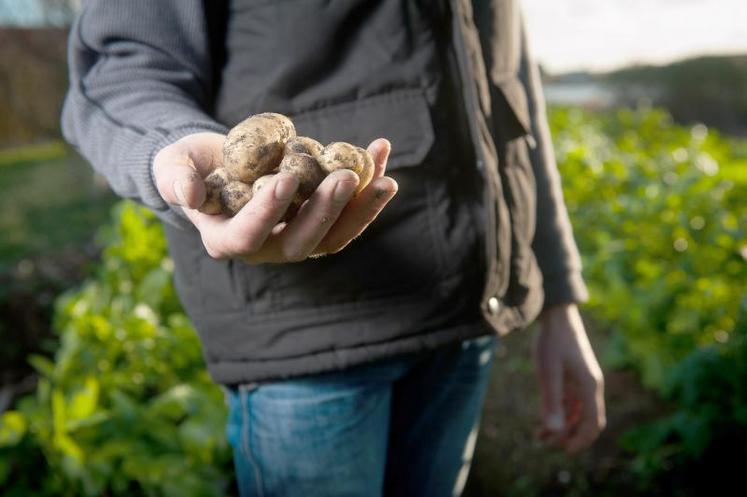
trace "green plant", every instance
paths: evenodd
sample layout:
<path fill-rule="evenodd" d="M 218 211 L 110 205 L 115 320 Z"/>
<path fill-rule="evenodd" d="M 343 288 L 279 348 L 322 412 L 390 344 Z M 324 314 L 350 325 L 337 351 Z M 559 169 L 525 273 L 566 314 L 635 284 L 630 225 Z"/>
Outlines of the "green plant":
<path fill-rule="evenodd" d="M 740 466 L 747 454 L 747 390 L 744 386 L 747 381 L 747 344 L 741 335 L 733 345 L 716 344 L 695 350 L 672 369 L 664 389 L 664 397 L 677 407 L 672 414 L 654 422 L 642 425 L 624 434 L 621 444 L 636 455 L 631 468 L 642 477 L 642 486 L 662 486 L 662 482 L 674 491 L 677 487 L 690 489 L 691 495 L 700 495 L 733 486 L 741 477 Z"/>
<path fill-rule="evenodd" d="M 700 126 L 689 128 L 674 125 L 668 114 L 660 110 L 623 110 L 612 113 L 590 114 L 577 110 L 559 109 L 552 113 L 552 123 L 567 203 L 583 259 L 592 298 L 586 308 L 597 319 L 617 331 L 614 347 L 605 352 L 610 366 L 632 366 L 639 370 L 647 387 L 662 389 L 667 371 L 699 347 L 728 341 L 744 331 L 747 302 L 747 182 L 747 155 L 734 154 L 741 147 Z"/>
<path fill-rule="evenodd" d="M 646 386 L 656 389 L 673 407 L 672 414 L 627 432 L 619 441 L 634 455 L 630 469 L 641 477 L 641 488 L 649 494 L 656 486 L 666 495 L 700 495 L 705 491 L 734 482 L 729 477 L 740 472 L 727 470 L 747 454 L 747 290 L 747 142 L 725 139 L 701 125 L 690 128 L 674 125 L 668 114 L 660 110 L 625 110 L 603 114 L 591 114 L 569 109 L 557 109 L 551 116 L 567 202 L 582 255 L 592 297 L 586 309 L 600 323 L 612 330 L 613 339 L 603 358 L 608 367 L 631 367 L 639 371 Z"/>
<path fill-rule="evenodd" d="M 16 410 L 4 413 L 0 427 L 0 483 L 5 495 L 27 495 L 32 488 L 35 495 L 105 495 L 200 496 L 224 495 L 230 480 L 228 466 L 230 458 L 223 431 L 225 412 L 223 393 L 207 377 L 197 337 L 178 304 L 171 281 L 173 265 L 167 255 L 160 224 L 144 209 L 127 202 L 117 205 L 114 224 L 104 233 L 105 246 L 102 265 L 95 278 L 57 301 L 54 325 L 60 333 L 60 347 L 53 362 L 39 356 L 30 358 L 41 376 L 35 396 L 20 400 Z"/>
<path fill-rule="evenodd" d="M 614 337 L 601 359 L 607 367 L 632 367 L 673 406 L 671 414 L 626 433 L 620 442 L 632 454 L 630 470 L 642 477 L 642 495 L 654 495 L 652 484 L 668 480 L 665 495 L 698 495 L 698 476 L 741 463 L 747 442 L 747 232 L 747 141 L 725 139 L 701 126 L 689 128 L 674 125 L 666 112 L 646 109 L 595 114 L 569 109 L 554 109 L 551 118 L 566 199 L 582 254 L 592 298 L 585 310 Z M 173 268 L 158 221 L 144 209 L 126 201 L 116 206 L 113 223 L 103 231 L 104 257 L 96 276 L 56 301 L 55 324 L 61 343 L 53 362 L 37 356 L 30 359 L 41 375 L 36 394 L 24 399 L 0 418 L 0 487 L 4 496 L 224 495 L 230 482 L 230 455 L 223 433 L 225 410 L 221 390 L 210 382 L 204 367 L 198 340 L 178 302 L 171 281 Z M 523 495 L 534 492 L 529 475 L 518 481 L 514 490 Z"/>

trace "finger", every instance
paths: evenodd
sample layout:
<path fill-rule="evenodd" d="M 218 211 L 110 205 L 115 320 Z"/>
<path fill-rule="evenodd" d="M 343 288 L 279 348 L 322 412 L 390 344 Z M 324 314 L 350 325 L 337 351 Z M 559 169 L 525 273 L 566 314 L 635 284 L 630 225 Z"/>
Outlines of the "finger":
<path fill-rule="evenodd" d="M 391 149 L 391 144 L 386 138 L 378 138 L 369 144 L 367 149 L 373 156 L 375 167 L 373 178 L 374 180 L 383 176 L 386 170 L 386 166 Z"/>
<path fill-rule="evenodd" d="M 223 214 L 213 215 L 204 214 L 194 209 L 182 208 L 183 211 L 193 224 L 200 232 L 205 231 L 215 230 L 218 226 L 227 222 L 229 218 Z"/>
<path fill-rule="evenodd" d="M 598 436 L 605 424 L 603 398 L 600 403 L 600 390 L 594 383 L 585 388 L 581 399 L 582 409 L 582 414 L 581 419 L 577 427 L 567 438 L 564 442 L 566 450 L 571 454 L 589 446 Z"/>
<path fill-rule="evenodd" d="M 551 434 L 561 434 L 565 429 L 565 412 L 563 406 L 563 375 L 561 365 L 559 361 L 550 361 L 540 372 L 540 378 L 542 401 L 543 405 L 542 412 L 542 424 L 544 429 Z"/>
<path fill-rule="evenodd" d="M 557 448 L 563 448 L 563 435 L 559 433 L 552 431 L 547 430 L 541 426 L 535 435 L 536 439 L 547 446 Z"/>
<path fill-rule="evenodd" d="M 214 215 L 210 215 L 202 213 L 194 209 L 182 208 L 185 214 L 200 233 L 205 249 L 212 258 L 220 259 L 228 256 L 216 247 L 216 242 L 220 237 L 217 233 L 226 226 L 230 218 L 222 214 Z"/>
<path fill-rule="evenodd" d="M 205 187 L 201 176 L 195 168 L 192 160 L 184 147 L 175 144 L 166 147 L 159 152 L 154 160 L 154 167 L 153 172 L 156 185 L 160 195 L 167 203 L 192 208 L 197 208 L 203 203 L 205 196 Z"/>
<path fill-rule="evenodd" d="M 396 195 L 398 188 L 396 181 L 389 177 L 382 177 L 375 180 L 347 205 L 335 223 L 313 252 L 317 255 L 337 252 L 341 250 L 351 241 L 362 233 L 366 228 L 378 215 L 390 200 Z"/>
<path fill-rule="evenodd" d="M 588 447 L 595 440 L 599 433 L 599 431 L 592 419 L 584 419 L 574 431 L 571 436 L 562 441 L 566 451 L 570 454 L 574 454 L 580 450 Z"/>
<path fill-rule="evenodd" d="M 566 429 L 567 431 L 571 429 L 575 426 L 581 421 L 583 412 L 583 406 L 580 400 L 574 397 L 575 398 L 567 399 L 564 404 L 564 408 L 566 415 Z"/>
<path fill-rule="evenodd" d="M 190 215 L 198 220 L 196 225 L 202 234 L 203 242 L 212 257 L 220 258 L 258 254 L 262 249 L 269 235 L 281 219 L 288 207 L 298 187 L 298 181 L 296 177 L 287 173 L 279 173 L 264 187 L 231 219 L 224 216 L 206 215 L 199 213 Z"/>
<path fill-rule="evenodd" d="M 251 199 L 231 220 L 231 226 L 227 233 L 226 241 L 232 251 L 236 254 L 250 254 L 259 252 L 268 236 L 280 221 L 294 197 L 299 184 L 297 177 L 289 173 L 281 172 L 274 177 L 269 184 L 258 191 L 256 196 Z"/>
<path fill-rule="evenodd" d="M 350 170 L 340 170 L 329 175 L 321 184 L 294 218 L 286 227 L 277 239 L 279 251 L 286 260 L 292 262 L 306 259 L 318 245 L 337 220 L 343 210 L 354 194 L 359 182 L 359 177 Z"/>

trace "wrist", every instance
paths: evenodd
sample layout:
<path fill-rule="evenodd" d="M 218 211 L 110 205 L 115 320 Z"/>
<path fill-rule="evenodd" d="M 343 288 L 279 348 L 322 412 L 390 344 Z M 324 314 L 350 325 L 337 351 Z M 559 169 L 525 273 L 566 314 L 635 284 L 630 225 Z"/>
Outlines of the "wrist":
<path fill-rule="evenodd" d="M 577 305 L 571 302 L 569 303 L 562 303 L 546 306 L 541 312 L 539 318 L 541 322 L 543 322 L 560 318 L 566 318 L 571 316 L 574 312 L 578 312 Z"/>
<path fill-rule="evenodd" d="M 539 334 L 548 336 L 569 335 L 578 336 L 585 333 L 585 328 L 578 308 L 575 303 L 566 303 L 546 307 L 540 316 Z"/>

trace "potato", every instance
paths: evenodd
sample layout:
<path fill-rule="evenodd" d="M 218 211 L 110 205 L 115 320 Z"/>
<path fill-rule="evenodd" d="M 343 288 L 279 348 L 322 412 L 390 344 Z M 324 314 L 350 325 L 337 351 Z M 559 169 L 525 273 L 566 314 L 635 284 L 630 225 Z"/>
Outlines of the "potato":
<path fill-rule="evenodd" d="M 371 181 L 373 177 L 375 169 L 375 163 L 372 154 L 362 147 L 356 147 L 363 161 L 363 167 L 360 173 L 358 173 L 360 180 L 359 184 L 356 190 L 356 194 L 366 188 Z"/>
<path fill-rule="evenodd" d="M 305 153 L 291 153 L 284 156 L 279 167 L 279 171 L 288 173 L 297 177 L 299 181 L 299 186 L 282 220 L 287 222 L 294 217 L 302 205 L 314 192 L 325 177 L 325 173 L 320 167 L 318 161 L 310 155 Z"/>
<path fill-rule="evenodd" d="M 318 159 L 324 148 L 318 141 L 308 137 L 298 136 L 292 138 L 286 143 L 284 153 L 286 155 L 294 153 L 301 153 L 308 154 Z"/>
<path fill-rule="evenodd" d="M 220 195 L 220 200 L 223 213 L 229 216 L 233 216 L 240 211 L 242 207 L 252 199 L 252 186 L 249 185 L 240 181 L 231 181 L 222 188 Z"/>
<path fill-rule="evenodd" d="M 253 195 L 256 195 L 262 187 L 263 187 L 273 178 L 275 174 L 268 174 L 257 179 L 252 185 L 252 189 Z"/>
<path fill-rule="evenodd" d="M 356 194 L 366 187 L 372 178 L 374 170 L 374 162 L 370 153 L 366 150 L 345 142 L 332 142 L 325 147 L 319 157 L 319 163 L 323 170 L 328 174 L 340 169 L 348 169 L 356 173 L 360 179 L 359 184 L 356 190 Z"/>
<path fill-rule="evenodd" d="M 297 194 L 305 200 L 314 192 L 325 177 L 325 173 L 320 167 L 318 161 L 310 155 L 305 153 L 291 153 L 284 156 L 279 167 L 279 172 L 286 172 L 291 174 L 298 178 L 299 184 Z"/>
<path fill-rule="evenodd" d="M 295 137 L 295 128 L 292 122 L 285 116 L 275 113 L 260 113 L 252 116 L 238 124 L 230 130 L 224 142 L 223 151 L 224 166 L 231 176 L 245 183 L 251 183 L 258 178 L 268 173 L 278 166 L 282 158 L 285 144 L 291 138 Z"/>
<path fill-rule="evenodd" d="M 345 142 L 332 142 L 325 147 L 319 157 L 319 161 L 320 165 L 325 172 L 329 174 L 339 169 L 349 169 L 357 174 L 361 171 L 363 166 L 360 155 L 355 146 Z"/>
<path fill-rule="evenodd" d="M 205 178 L 204 183 L 206 191 L 206 195 L 205 200 L 198 210 L 206 214 L 220 214 L 222 210 L 220 198 L 221 191 L 225 185 L 231 181 L 229 174 L 224 168 L 218 168 L 212 172 Z"/>
<path fill-rule="evenodd" d="M 345 142 L 334 142 L 324 147 L 317 141 L 309 137 L 297 136 L 293 123 L 284 115 L 273 113 L 263 113 L 251 116 L 234 127 L 226 137 L 223 148 L 224 168 L 215 171 L 205 179 L 207 191 L 206 200 L 200 210 L 207 213 L 216 213 L 220 211 L 229 216 L 235 215 L 276 173 L 283 172 L 292 174 L 299 179 L 299 187 L 282 220 L 289 221 L 318 187 L 326 175 L 340 169 L 349 169 L 358 175 L 360 179 L 356 195 L 370 183 L 375 169 L 373 157 L 367 150 Z"/>

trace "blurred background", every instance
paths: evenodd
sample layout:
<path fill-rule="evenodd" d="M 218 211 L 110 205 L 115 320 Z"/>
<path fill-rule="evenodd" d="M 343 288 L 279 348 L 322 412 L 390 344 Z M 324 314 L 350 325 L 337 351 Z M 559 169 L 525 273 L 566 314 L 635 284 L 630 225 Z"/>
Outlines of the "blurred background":
<path fill-rule="evenodd" d="M 466 496 L 690 496 L 739 494 L 740 472 L 747 455 L 747 65 L 747 3 L 742 0 L 523 0 L 531 41 L 542 66 L 552 130 L 565 193 L 592 296 L 582 310 L 592 342 L 605 372 L 609 426 L 594 446 L 574 459 L 540 446 L 533 439 L 540 399 L 529 353 L 534 330 L 509 335 L 499 349 Z M 79 2 L 68 0 L 0 0 L 0 285 L 0 493 L 4 496 L 224 495 L 232 487 L 230 459 L 223 433 L 225 411 L 221 391 L 207 380 L 196 338 L 173 293 L 170 264 L 158 222 L 142 208 L 118 201 L 84 161 L 60 140 L 59 114 L 66 87 L 66 33 Z"/>

